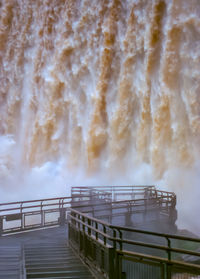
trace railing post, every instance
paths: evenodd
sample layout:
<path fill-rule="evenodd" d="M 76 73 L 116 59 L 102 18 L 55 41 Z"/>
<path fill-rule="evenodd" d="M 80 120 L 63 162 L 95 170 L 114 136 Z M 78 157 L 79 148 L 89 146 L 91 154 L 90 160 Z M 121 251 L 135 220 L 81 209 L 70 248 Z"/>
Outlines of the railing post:
<path fill-rule="evenodd" d="M 103 237 L 104 241 L 104 245 L 106 246 L 107 241 L 106 236 Z M 103 233 L 106 234 L 106 226 L 103 226 Z"/>
<path fill-rule="evenodd" d="M 26 273 L 25 260 L 24 245 L 24 243 L 21 247 L 21 262 L 20 275 L 20 279 L 25 279 L 27 278 Z"/>
<path fill-rule="evenodd" d="M 66 214 L 64 206 L 64 200 L 62 199 L 60 210 L 60 224 L 61 226 L 65 225 L 65 214 Z"/>
<path fill-rule="evenodd" d="M 110 219 L 110 223 L 112 224 L 112 215 L 113 217 L 112 210 L 113 204 L 111 200 L 110 205 L 110 217 L 109 215 Z"/>
<path fill-rule="evenodd" d="M 167 236 L 166 240 L 167 238 L 168 248 L 168 252 L 167 250 L 168 257 L 168 261 L 171 261 L 171 242 L 169 238 Z M 171 279 L 171 264 L 169 264 L 171 263 L 167 264 L 167 279 Z"/>
<path fill-rule="evenodd" d="M 117 230 L 113 229 L 113 254 L 114 252 L 113 256 L 114 272 L 113 270 L 114 277 L 112 278 L 117 278 L 118 274 L 117 275 L 118 271 L 117 273 L 118 264 L 117 259 L 116 247 L 117 249 L 116 240 L 116 235 L 117 237 L 116 232 L 116 231 Z"/>
<path fill-rule="evenodd" d="M 0 216 L 0 237 L 3 233 L 3 216 Z"/>
<path fill-rule="evenodd" d="M 116 255 L 116 271 L 115 278 L 117 279 L 121 279 L 122 277 L 121 262 L 120 254 L 118 252 Z"/>
<path fill-rule="evenodd" d="M 168 249 L 167 254 L 168 252 L 168 260 L 171 261 L 171 242 L 169 238 L 167 236 L 166 240 L 167 238 Z"/>
<path fill-rule="evenodd" d="M 80 232 L 80 222 L 78 222 L 78 228 Z M 78 214 L 78 219 L 81 220 L 80 218 L 80 214 Z"/>
<path fill-rule="evenodd" d="M 115 266 L 114 268 L 115 264 L 114 266 L 115 260 L 115 249 L 113 248 L 109 248 L 108 252 L 109 254 L 109 260 L 108 258 L 109 262 L 109 275 L 108 273 L 109 279 L 113 279 L 117 278 L 115 276 Z"/>
<path fill-rule="evenodd" d="M 132 209 L 131 211 L 132 207 L 130 202 L 129 202 L 126 208 L 125 220 L 125 224 L 126 226 L 130 226 L 131 224 L 131 213 Z"/>
<path fill-rule="evenodd" d="M 82 222 L 85 223 L 85 218 L 86 217 L 82 216 Z M 85 234 L 85 225 L 83 223 L 82 228 L 83 226 L 83 231 Z"/>
<path fill-rule="evenodd" d="M 95 222 L 95 229 L 98 230 L 98 224 L 99 223 Z M 97 241 L 98 239 L 98 232 L 96 230 L 95 235 Z"/>
<path fill-rule="evenodd" d="M 41 226 L 44 226 L 44 221 L 43 208 L 43 201 L 41 201 L 40 209 L 41 215 Z"/>
<path fill-rule="evenodd" d="M 88 235 L 91 236 L 91 228 L 88 227 Z M 88 225 L 91 226 L 91 219 L 88 218 Z"/>
<path fill-rule="evenodd" d="M 21 203 L 20 206 L 21 222 L 21 229 L 25 228 L 24 227 L 23 216 L 23 208 L 22 207 L 23 203 Z"/>
<path fill-rule="evenodd" d="M 119 229 L 119 236 L 122 241 L 122 238 L 123 236 L 121 231 Z M 120 242 L 120 250 L 124 249 L 123 248 L 123 244 L 121 240 Z"/>
<path fill-rule="evenodd" d="M 68 237 L 70 243 L 71 240 L 71 225 L 72 221 L 71 217 L 72 213 L 70 210 L 70 214 L 69 217 L 70 215 L 69 219 L 70 217 L 68 224 Z"/>
<path fill-rule="evenodd" d="M 86 230 L 86 226 L 84 225 L 85 223 L 86 221 L 84 216 L 82 216 L 82 221 L 84 224 L 82 225 L 83 231 L 83 251 L 84 257 L 88 258 L 87 257 L 88 254 L 87 251 L 88 253 L 87 248 L 87 241 Z"/>
<path fill-rule="evenodd" d="M 113 239 L 114 237 L 113 244 L 113 248 L 116 249 L 116 239 L 115 241 L 116 237 L 116 231 L 117 230 L 113 229 Z"/>

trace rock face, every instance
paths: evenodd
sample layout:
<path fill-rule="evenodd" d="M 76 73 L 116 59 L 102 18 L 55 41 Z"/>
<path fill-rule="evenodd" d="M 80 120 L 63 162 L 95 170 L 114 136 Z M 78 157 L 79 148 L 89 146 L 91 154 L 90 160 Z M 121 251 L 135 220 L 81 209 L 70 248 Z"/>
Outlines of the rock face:
<path fill-rule="evenodd" d="M 82 166 L 91 173 L 102 169 L 122 173 L 127 166 L 134 166 L 145 162 L 151 165 L 158 178 L 169 168 L 179 166 L 192 166 L 199 156 L 200 119 L 200 0 L 60 0 L 0 0 L 0 131 L 3 140 L 9 135 L 9 140 L 16 146 L 17 153 L 10 154 L 11 159 L 1 154 L 1 158 L 7 166 L 12 165 L 17 156 L 18 163 L 33 166 L 62 157 L 66 159 L 67 166 L 75 168 Z"/>

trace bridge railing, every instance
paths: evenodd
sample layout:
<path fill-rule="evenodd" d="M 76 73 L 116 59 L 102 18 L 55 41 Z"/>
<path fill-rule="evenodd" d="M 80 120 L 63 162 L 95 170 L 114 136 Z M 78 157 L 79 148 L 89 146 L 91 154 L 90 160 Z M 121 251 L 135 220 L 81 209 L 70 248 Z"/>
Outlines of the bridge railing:
<path fill-rule="evenodd" d="M 30 230 L 45 227 L 57 225 L 64 225 L 67 220 L 67 213 L 69 209 L 72 205 L 77 206 L 81 204 L 82 207 L 86 207 L 91 200 L 95 200 L 95 198 L 98 198 L 98 194 L 93 193 L 89 195 L 83 194 L 81 196 L 71 197 L 63 197 L 44 199 L 32 200 L 15 202 L 3 203 L 0 204 L 0 235 L 16 232 Z"/>
<path fill-rule="evenodd" d="M 175 222 L 177 218 L 176 203 L 176 195 L 172 192 L 158 190 L 153 186 L 133 186 L 96 186 L 72 187 L 72 195 L 80 195 L 81 193 L 85 193 L 89 194 L 94 193 L 98 194 L 100 197 L 100 193 L 106 193 L 108 198 L 107 201 L 110 201 L 110 206 L 103 208 L 103 199 L 102 201 L 102 205 L 98 204 L 92 204 L 92 198 L 90 202 L 90 206 L 86 212 L 86 208 L 84 208 L 84 212 L 90 213 L 93 217 L 97 217 L 108 221 L 109 222 L 119 222 L 119 217 L 117 220 L 117 216 L 122 216 L 127 220 L 123 220 L 126 224 L 131 223 L 131 218 L 135 226 L 143 222 L 144 223 L 151 222 L 151 220 L 159 222 L 167 221 L 168 225 L 171 229 L 175 230 Z M 152 229 L 157 225 L 152 223 Z M 83 211 L 80 206 L 78 210 Z"/>
<path fill-rule="evenodd" d="M 176 274 L 180 273 L 179 278 L 185 278 L 183 272 L 189 276 L 193 276 L 192 278 L 197 278 L 195 276 L 200 275 L 200 265 L 187 262 L 183 259 L 191 256 L 200 261 L 200 252 L 190 249 L 184 249 L 179 247 L 182 245 L 194 245 L 195 249 L 200 246 L 200 239 L 174 235 L 140 230 L 127 227 L 118 226 L 114 226 L 110 224 L 71 208 L 69 216 L 70 217 L 69 226 L 69 240 L 71 245 L 90 265 L 94 269 L 104 274 L 104 277 L 109 279 L 138 278 L 139 272 L 147 273 L 145 278 L 152 279 L 164 279 L 175 278 Z"/>
<path fill-rule="evenodd" d="M 14 202 L 0 204 L 0 234 L 3 234 L 44 227 L 65 224 L 67 219 L 67 213 L 70 207 L 89 214 L 94 217 L 106 219 L 110 222 L 117 216 L 125 216 L 125 222 L 130 221 L 131 215 L 137 213 L 143 213 L 144 217 L 148 214 L 159 209 L 159 214 L 164 212 L 168 219 L 171 212 L 170 210 L 175 208 L 169 206 L 170 199 L 168 193 L 160 195 L 155 193 L 153 186 L 148 188 L 140 187 L 126 187 L 127 193 L 131 193 L 128 199 L 122 199 L 123 195 L 119 200 L 112 199 L 112 196 L 121 193 L 121 188 L 117 187 L 116 189 L 113 187 L 114 194 L 108 191 L 109 189 L 104 190 L 100 189 L 86 187 L 77 191 L 72 191 L 72 197 L 64 197 L 44 199 Z M 136 194 L 138 190 L 140 194 L 140 200 Z M 133 196 L 133 188 L 135 192 Z M 130 197 L 134 197 L 134 199 L 130 199 Z"/>
<path fill-rule="evenodd" d="M 92 193 L 96 193 L 96 194 L 100 195 L 100 193 L 106 193 L 110 199 L 111 197 L 112 201 L 115 201 L 127 199 L 132 199 L 153 198 L 161 198 L 159 199 L 165 201 L 165 206 L 167 207 L 171 206 L 175 207 L 176 205 L 176 197 L 175 193 L 171 192 L 163 191 L 156 189 L 155 185 L 149 186 L 139 186 L 131 185 L 129 186 L 78 186 L 74 186 L 71 190 L 72 196 L 78 195 L 78 196 L 84 193 L 88 195 Z"/>
<path fill-rule="evenodd" d="M 71 191 L 72 195 L 77 194 L 79 195 L 85 192 L 86 193 L 96 192 L 97 193 L 107 193 L 111 197 L 113 201 L 116 201 L 122 199 L 139 199 L 143 197 L 144 197 L 146 191 L 149 190 L 156 190 L 155 186 L 144 186 L 138 185 L 140 186 L 134 185 L 126 185 L 124 186 L 76 186 L 72 187 Z"/>
<path fill-rule="evenodd" d="M 65 221 L 65 213 L 66 209 L 70 207 L 70 201 L 71 201 L 70 197 L 61 197 L 59 198 L 54 198 L 34 200 L 15 202 L 8 203 L 4 203 L 0 204 L 0 234 L 4 234 L 14 232 L 49 226 L 60 224 Z M 51 216 L 53 212 L 54 217 Z"/>
<path fill-rule="evenodd" d="M 3 203 L 0 204 L 0 235 L 16 232 L 35 229 L 39 228 L 52 226 L 57 225 L 64 225 L 67 220 L 67 213 L 70 207 L 76 208 L 85 212 L 92 212 L 94 216 L 95 209 L 98 213 L 104 207 L 113 209 L 121 209 L 125 211 L 128 209 L 128 204 L 135 201 L 124 201 L 112 202 L 111 198 L 109 193 L 101 191 L 82 191 L 82 193 L 76 194 L 70 197 L 63 197 L 44 199 L 32 200 L 15 202 Z"/>
<path fill-rule="evenodd" d="M 200 244 L 200 239 L 190 238 L 135 229 L 124 226 L 117 226 L 99 219 L 103 216 L 102 211 L 108 210 L 107 215 L 113 216 L 121 213 L 116 210 L 124 210 L 123 214 L 130 213 L 138 208 L 142 205 L 144 211 L 148 206 L 159 207 L 160 211 L 166 213 L 175 207 L 176 198 L 174 194 L 168 192 L 155 190 L 154 186 L 146 187 L 133 186 L 125 187 L 127 196 L 123 195 L 124 186 L 106 188 L 104 187 L 94 187 L 91 189 L 85 187 L 80 194 L 79 190 L 72 192 L 72 197 L 65 197 L 26 201 L 0 204 L 0 233 L 2 234 L 33 229 L 55 225 L 61 225 L 66 223 L 68 214 L 69 220 L 69 240 L 71 244 L 95 270 L 98 270 L 108 278 L 119 279 L 125 278 L 125 273 L 127 279 L 135 277 L 136 279 L 141 271 L 149 275 L 143 278 L 153 279 L 160 278 L 167 279 L 172 278 L 174 274 L 185 272 L 185 273 L 190 274 L 195 278 L 196 274 L 200 275 L 200 266 L 196 264 L 190 264 L 187 260 L 190 256 L 199 259 L 200 253 L 195 251 L 196 247 Z M 187 242 L 195 248 L 188 249 L 180 248 L 184 244 L 179 245 L 181 241 Z M 93 211 L 101 213 L 95 217 Z M 12 227 L 6 227 L 7 223 L 12 224 Z M 128 200 L 123 198 L 128 196 Z"/>
<path fill-rule="evenodd" d="M 77 204 L 72 206 L 72 208 L 76 209 L 84 213 L 88 213 L 91 216 L 114 224 L 115 223 L 126 225 L 140 225 L 144 223 L 148 224 L 152 219 L 160 220 L 160 222 L 166 222 L 171 221 L 173 227 L 177 217 L 173 217 L 176 212 L 175 208 L 170 208 L 164 205 L 168 202 L 163 200 L 161 202 L 160 198 L 152 198 L 150 199 L 146 198 L 144 199 L 124 200 L 116 201 L 92 200 L 88 205 L 84 203 Z"/>

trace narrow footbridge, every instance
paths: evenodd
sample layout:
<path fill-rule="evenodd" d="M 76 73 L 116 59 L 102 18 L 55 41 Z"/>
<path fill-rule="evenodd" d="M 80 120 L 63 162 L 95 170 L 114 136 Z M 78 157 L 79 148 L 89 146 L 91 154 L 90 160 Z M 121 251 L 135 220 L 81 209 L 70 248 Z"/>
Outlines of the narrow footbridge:
<path fill-rule="evenodd" d="M 200 278 L 200 238 L 195 237 L 192 233 L 178 230 L 176 226 L 177 213 L 176 208 L 176 194 L 169 192 L 157 190 L 155 186 L 101 186 L 85 187 L 71 187 L 71 197 L 64 197 L 6 203 L 0 204 L 0 279 L 53 278 L 80 278 L 141 279 Z"/>

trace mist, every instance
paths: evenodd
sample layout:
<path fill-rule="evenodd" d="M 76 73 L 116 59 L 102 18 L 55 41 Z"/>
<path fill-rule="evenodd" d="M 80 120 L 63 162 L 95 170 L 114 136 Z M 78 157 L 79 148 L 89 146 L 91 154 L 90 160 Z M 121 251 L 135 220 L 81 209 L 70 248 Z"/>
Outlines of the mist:
<path fill-rule="evenodd" d="M 200 224 L 198 214 L 200 209 L 199 196 L 200 167 L 198 163 L 192 169 L 182 168 L 170 169 L 165 172 L 162 179 L 156 180 L 154 176 L 152 167 L 148 164 L 143 164 L 133 167 L 127 165 L 123 173 L 113 173 L 110 169 L 106 168 L 106 161 L 100 172 L 89 175 L 83 165 L 78 169 L 68 171 L 67 167 L 67 161 L 63 158 L 58 161 L 49 161 L 42 165 L 31 168 L 26 167 L 23 169 L 16 164 L 15 157 L 17 152 L 15 144 L 11 137 L 1 138 L 0 158 L 1 160 L 0 185 L 0 202 L 6 202 L 56 197 L 71 196 L 71 186 L 100 186 L 117 185 L 121 186 L 126 185 L 155 185 L 158 189 L 175 192 L 177 196 L 177 204 L 178 216 L 177 225 L 179 229 L 188 230 L 200 236 Z"/>

